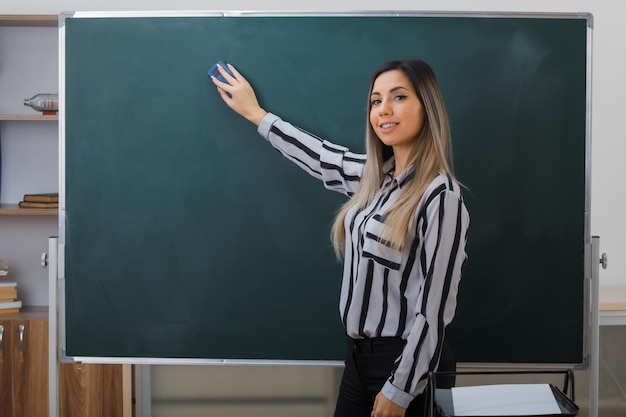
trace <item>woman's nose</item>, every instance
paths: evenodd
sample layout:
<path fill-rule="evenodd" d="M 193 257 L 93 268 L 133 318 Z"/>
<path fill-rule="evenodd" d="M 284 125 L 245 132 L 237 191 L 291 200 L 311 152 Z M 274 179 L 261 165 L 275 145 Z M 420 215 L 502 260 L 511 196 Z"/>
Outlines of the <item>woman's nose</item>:
<path fill-rule="evenodd" d="M 382 115 L 387 115 L 391 114 L 391 107 L 386 101 L 382 101 L 379 107 L 379 113 L 382 117 Z"/>

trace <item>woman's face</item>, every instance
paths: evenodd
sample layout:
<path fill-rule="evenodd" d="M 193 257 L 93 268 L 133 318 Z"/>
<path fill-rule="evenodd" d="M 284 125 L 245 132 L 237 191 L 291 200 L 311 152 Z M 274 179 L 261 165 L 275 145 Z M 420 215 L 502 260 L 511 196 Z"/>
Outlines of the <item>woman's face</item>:
<path fill-rule="evenodd" d="M 425 112 L 424 108 L 407 76 L 400 70 L 391 70 L 380 74 L 374 82 L 370 99 L 371 108 L 369 118 L 372 127 L 377 136 L 385 145 L 393 147 L 396 154 L 403 148 L 412 148 L 413 145 L 424 125 L 425 117 Z"/>

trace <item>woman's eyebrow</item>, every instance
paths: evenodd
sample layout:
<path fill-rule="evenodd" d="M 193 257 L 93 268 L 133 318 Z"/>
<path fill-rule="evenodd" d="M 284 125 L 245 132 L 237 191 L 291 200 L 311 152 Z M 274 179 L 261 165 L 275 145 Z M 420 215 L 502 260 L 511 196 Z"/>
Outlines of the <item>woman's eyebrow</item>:
<path fill-rule="evenodd" d="M 403 86 L 398 86 L 393 88 L 389 91 L 392 92 L 394 92 L 398 90 L 403 89 L 409 91 L 409 89 Z"/>
<path fill-rule="evenodd" d="M 409 89 L 403 86 L 397 86 L 393 88 L 388 91 L 392 93 L 394 92 L 401 89 L 408 91 L 410 91 Z M 374 91 L 371 94 L 371 96 L 377 95 L 381 95 L 381 93 Z"/>

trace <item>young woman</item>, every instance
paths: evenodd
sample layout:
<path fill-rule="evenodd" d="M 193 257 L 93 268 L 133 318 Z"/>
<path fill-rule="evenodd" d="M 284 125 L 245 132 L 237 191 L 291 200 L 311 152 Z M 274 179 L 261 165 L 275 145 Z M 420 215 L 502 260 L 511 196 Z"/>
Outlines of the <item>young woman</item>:
<path fill-rule="evenodd" d="M 458 183 L 450 167 L 451 145 L 448 118 L 436 78 L 430 66 L 421 60 L 390 61 L 380 67 L 371 78 L 368 109 L 369 120 L 366 138 L 366 155 L 353 154 L 345 147 L 322 140 L 299 129 L 262 109 L 249 82 L 233 67 L 229 66 L 234 76 L 219 68 L 227 83 L 212 78 L 224 102 L 233 110 L 258 126 L 258 132 L 285 156 L 323 182 L 326 188 L 344 193 L 351 198 L 339 211 L 332 229 L 332 239 L 336 253 L 345 261 L 340 301 L 340 312 L 347 336 L 348 353 L 335 413 L 336 417 L 422 416 L 424 411 L 424 391 L 429 370 L 455 370 L 455 361 L 445 341 L 445 330 L 455 314 L 457 291 L 466 254 L 465 247 L 469 218 Z"/>

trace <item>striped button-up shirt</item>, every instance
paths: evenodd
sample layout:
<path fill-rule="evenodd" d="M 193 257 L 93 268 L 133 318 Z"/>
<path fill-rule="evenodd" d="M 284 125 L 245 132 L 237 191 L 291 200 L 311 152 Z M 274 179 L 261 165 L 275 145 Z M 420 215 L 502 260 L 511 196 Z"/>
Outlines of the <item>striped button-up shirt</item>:
<path fill-rule="evenodd" d="M 443 173 L 435 178 L 425 191 L 417 207 L 411 244 L 402 250 L 391 249 L 380 238 L 383 214 L 399 197 L 414 172 L 411 167 L 392 179 L 393 159 L 384 164 L 387 172 L 379 191 L 371 203 L 363 209 L 351 209 L 345 219 L 346 242 L 340 305 L 340 314 L 348 336 L 356 339 L 380 337 L 403 337 L 407 342 L 382 391 L 387 398 L 404 407 L 425 388 L 429 371 L 436 369 L 443 342 L 446 325 L 452 321 L 456 307 L 456 298 L 462 265 L 466 258 L 465 247 L 469 216 L 463 201 L 460 186 Z M 351 196 L 357 189 L 366 159 L 365 155 L 352 153 L 346 148 L 320 139 L 268 113 L 259 124 L 258 132 L 284 155 L 313 176 L 323 181 L 326 188 Z"/>

